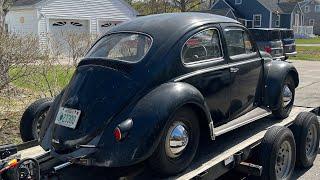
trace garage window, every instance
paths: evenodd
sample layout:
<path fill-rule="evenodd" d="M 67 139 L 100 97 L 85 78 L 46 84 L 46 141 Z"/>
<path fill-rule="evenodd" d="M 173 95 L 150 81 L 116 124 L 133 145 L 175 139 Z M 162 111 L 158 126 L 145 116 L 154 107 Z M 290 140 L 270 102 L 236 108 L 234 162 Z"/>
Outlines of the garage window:
<path fill-rule="evenodd" d="M 222 57 L 222 53 L 221 48 L 219 34 L 217 29 L 207 29 L 196 34 L 187 40 L 184 45 L 182 51 L 182 59 L 184 63 L 188 64 L 197 63 Z"/>
<path fill-rule="evenodd" d="M 61 22 L 63 21 L 59 22 L 56 22 L 51 25 L 53 26 L 62 26 L 66 25 L 66 22 Z"/>
<path fill-rule="evenodd" d="M 120 33 L 108 35 L 99 40 L 89 52 L 87 57 L 96 58 L 103 58 L 111 60 L 117 60 L 129 62 L 137 62 L 141 60 L 148 52 L 150 48 L 152 43 L 152 39 L 148 36 L 142 34 L 132 33 Z"/>

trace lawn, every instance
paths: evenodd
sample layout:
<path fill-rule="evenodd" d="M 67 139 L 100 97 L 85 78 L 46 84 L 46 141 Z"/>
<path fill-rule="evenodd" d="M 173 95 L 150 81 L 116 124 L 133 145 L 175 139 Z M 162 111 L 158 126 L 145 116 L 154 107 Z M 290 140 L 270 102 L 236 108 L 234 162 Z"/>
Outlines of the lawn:
<path fill-rule="evenodd" d="M 58 65 L 49 67 L 35 66 L 29 66 L 26 71 L 33 71 L 29 75 L 19 78 L 11 83 L 18 88 L 20 88 L 28 90 L 36 93 L 40 92 L 44 93 L 48 93 L 51 90 L 57 90 L 61 89 L 67 85 L 71 78 L 73 74 L 75 68 L 74 67 L 70 67 Z M 21 68 L 17 68 L 13 69 L 10 70 L 10 75 L 11 77 L 15 76 L 18 72 L 25 71 L 25 67 L 22 71 L 22 66 Z"/>
<path fill-rule="evenodd" d="M 290 57 L 290 59 L 297 60 L 303 60 L 316 61 L 320 61 L 320 47 L 299 47 L 298 45 L 297 50 L 298 53 L 296 57 Z"/>
<path fill-rule="evenodd" d="M 20 119 L 26 107 L 36 100 L 43 97 L 50 97 L 55 95 L 60 92 L 62 88 L 63 88 L 67 85 L 71 78 L 75 68 L 74 67 L 60 66 L 48 66 L 48 67 L 37 65 L 33 65 L 35 66 L 18 67 L 11 69 L 9 74 L 11 78 L 17 77 L 17 74 L 21 74 L 21 72 L 28 72 L 28 75 L 17 79 L 11 83 L 9 90 L 0 91 L 0 145 L 2 144 L 13 143 L 17 144 L 21 143 L 19 128 Z"/>
<path fill-rule="evenodd" d="M 296 44 L 320 44 L 320 36 L 319 36 L 315 38 L 305 39 L 296 39 Z"/>

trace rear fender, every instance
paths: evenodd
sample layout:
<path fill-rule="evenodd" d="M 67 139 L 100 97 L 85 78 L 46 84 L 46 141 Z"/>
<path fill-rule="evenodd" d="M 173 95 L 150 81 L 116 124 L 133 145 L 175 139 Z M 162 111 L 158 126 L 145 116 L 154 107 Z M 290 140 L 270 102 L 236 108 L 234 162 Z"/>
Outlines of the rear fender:
<path fill-rule="evenodd" d="M 122 142 L 109 141 L 113 134 L 108 132 L 111 131 L 115 128 L 116 124 L 111 125 L 102 137 L 102 142 L 109 139 L 108 143 L 104 143 L 102 150 L 97 155 L 96 159 L 104 159 L 108 162 L 108 166 L 115 167 L 131 165 L 145 160 L 150 157 L 158 145 L 163 134 L 164 129 L 168 120 L 175 111 L 181 107 L 187 105 L 192 105 L 192 107 L 200 109 L 204 113 L 206 118 L 199 118 L 199 120 L 203 120 L 208 126 L 211 121 L 211 117 L 202 95 L 196 88 L 188 84 L 178 82 L 180 83 L 166 83 L 153 90 L 145 96 L 136 104 L 127 117 L 133 119 L 133 126 L 128 135 Z M 106 162 L 102 162 L 101 163 L 106 164 Z M 119 123 L 118 119 L 116 123 Z"/>
<path fill-rule="evenodd" d="M 265 106 L 272 110 L 278 109 L 280 105 L 279 103 L 279 99 L 282 89 L 281 89 L 285 80 L 285 79 L 288 75 L 292 76 L 293 79 L 295 83 L 295 87 L 298 87 L 299 83 L 299 76 L 297 71 L 295 67 L 291 64 L 287 62 L 279 61 L 271 61 L 265 64 L 265 79 L 264 102 L 264 106 Z"/>

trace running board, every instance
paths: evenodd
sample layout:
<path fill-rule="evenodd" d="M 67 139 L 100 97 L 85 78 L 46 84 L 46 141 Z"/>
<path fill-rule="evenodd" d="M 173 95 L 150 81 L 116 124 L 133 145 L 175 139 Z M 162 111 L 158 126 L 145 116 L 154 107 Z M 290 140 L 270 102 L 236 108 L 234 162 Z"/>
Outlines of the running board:
<path fill-rule="evenodd" d="M 264 109 L 260 108 L 256 108 L 254 109 L 242 116 L 227 123 L 218 127 L 214 128 L 214 137 L 216 137 L 231 131 L 240 127 L 248 124 L 255 121 L 270 115 L 272 113 Z"/>

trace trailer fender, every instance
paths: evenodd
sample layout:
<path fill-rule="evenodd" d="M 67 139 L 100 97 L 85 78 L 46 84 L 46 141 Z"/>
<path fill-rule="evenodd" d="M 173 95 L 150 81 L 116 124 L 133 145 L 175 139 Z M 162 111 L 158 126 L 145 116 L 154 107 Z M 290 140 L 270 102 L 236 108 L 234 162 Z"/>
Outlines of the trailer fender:
<path fill-rule="evenodd" d="M 200 92 L 194 87 L 186 83 L 178 83 L 166 83 L 153 90 L 141 99 L 137 103 L 126 118 L 125 117 L 117 118 L 116 122 L 111 124 L 101 137 L 101 142 L 109 142 L 100 145 L 101 151 L 97 152 L 95 159 L 107 159 L 108 165 L 109 167 L 128 166 L 145 160 L 150 157 L 158 145 L 162 136 L 164 128 L 167 122 L 176 110 L 184 106 L 191 106 L 197 113 L 202 112 L 205 117 L 200 118 L 208 127 L 211 120 L 210 113 Z M 133 125 L 126 138 L 121 141 L 122 142 L 110 141 L 110 138 L 114 139 L 112 132 L 117 125 L 116 123 L 120 123 L 119 119 L 126 120 L 127 118 L 132 119 Z"/>
<path fill-rule="evenodd" d="M 280 106 L 279 102 L 280 92 L 286 77 L 289 75 L 292 76 L 293 79 L 295 83 L 295 87 L 298 87 L 299 83 L 299 76 L 297 71 L 295 67 L 291 64 L 287 62 L 279 61 L 273 61 L 266 63 L 264 67 L 265 69 L 265 73 L 264 100 L 264 105 L 272 110 L 276 109 Z"/>

